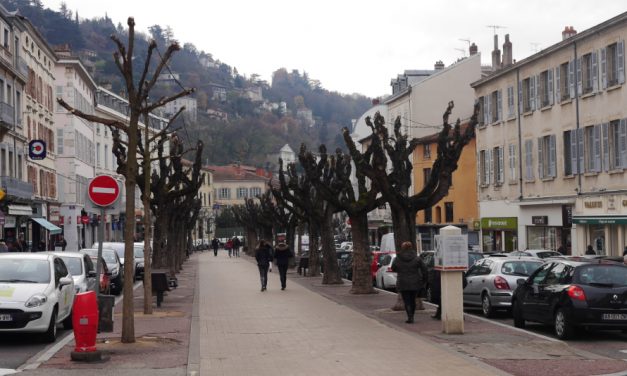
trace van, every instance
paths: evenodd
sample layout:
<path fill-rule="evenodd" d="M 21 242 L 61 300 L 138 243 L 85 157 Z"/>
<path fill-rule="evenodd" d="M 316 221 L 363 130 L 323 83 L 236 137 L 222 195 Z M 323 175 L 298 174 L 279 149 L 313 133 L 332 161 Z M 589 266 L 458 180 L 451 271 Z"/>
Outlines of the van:
<path fill-rule="evenodd" d="M 394 233 L 387 233 L 382 236 L 381 241 L 380 248 L 380 252 L 388 253 L 391 252 L 396 252 L 394 237 Z"/>

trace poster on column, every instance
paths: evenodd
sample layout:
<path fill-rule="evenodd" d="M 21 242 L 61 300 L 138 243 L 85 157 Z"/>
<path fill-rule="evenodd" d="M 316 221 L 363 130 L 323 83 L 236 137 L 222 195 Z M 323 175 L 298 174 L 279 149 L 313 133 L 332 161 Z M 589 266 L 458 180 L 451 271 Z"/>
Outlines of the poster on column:
<path fill-rule="evenodd" d="M 434 267 L 436 270 L 447 271 L 457 270 L 458 271 L 464 271 L 468 269 L 468 239 L 467 235 L 435 235 L 435 263 Z"/>

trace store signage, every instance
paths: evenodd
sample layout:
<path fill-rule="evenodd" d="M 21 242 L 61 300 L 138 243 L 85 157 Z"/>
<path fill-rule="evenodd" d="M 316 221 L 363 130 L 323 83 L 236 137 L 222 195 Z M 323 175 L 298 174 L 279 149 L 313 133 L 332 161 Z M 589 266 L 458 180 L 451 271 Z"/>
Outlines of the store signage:
<path fill-rule="evenodd" d="M 532 216 L 532 224 L 535 225 L 548 225 L 548 216 Z"/>
<path fill-rule="evenodd" d="M 47 154 L 46 143 L 42 140 L 33 140 L 29 142 L 29 158 L 32 160 L 41 160 L 45 159 Z"/>
<path fill-rule="evenodd" d="M 487 217 L 481 219 L 481 228 L 484 230 L 488 229 L 501 230 L 517 230 L 517 217 Z"/>
<path fill-rule="evenodd" d="M 627 224 L 627 217 L 621 216 L 611 216 L 603 217 L 599 216 L 595 217 L 594 216 L 590 217 L 574 217 L 572 222 L 576 224 L 580 224 L 593 225 L 591 224 L 599 225 L 603 225 L 608 224 L 612 225 L 617 224 Z"/>
<path fill-rule="evenodd" d="M 585 208 L 590 209 L 596 209 L 601 208 L 603 207 L 602 202 L 603 201 L 586 201 L 588 202 L 584 202 L 584 204 Z"/>

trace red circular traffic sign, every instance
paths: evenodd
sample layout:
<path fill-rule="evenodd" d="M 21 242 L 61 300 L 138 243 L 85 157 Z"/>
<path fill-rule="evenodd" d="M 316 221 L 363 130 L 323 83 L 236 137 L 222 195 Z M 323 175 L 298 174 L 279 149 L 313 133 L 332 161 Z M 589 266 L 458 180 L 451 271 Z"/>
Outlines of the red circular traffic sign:
<path fill-rule="evenodd" d="M 120 191 L 119 189 L 118 182 L 113 178 L 107 175 L 100 175 L 92 179 L 88 187 L 88 198 L 96 205 L 105 207 L 111 205 L 118 199 Z"/>

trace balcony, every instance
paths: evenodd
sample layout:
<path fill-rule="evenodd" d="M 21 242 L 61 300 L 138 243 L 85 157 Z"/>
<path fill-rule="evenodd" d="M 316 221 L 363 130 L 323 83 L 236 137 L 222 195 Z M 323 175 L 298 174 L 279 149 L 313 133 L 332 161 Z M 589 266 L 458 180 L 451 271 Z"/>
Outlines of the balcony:
<path fill-rule="evenodd" d="M 14 128 L 15 122 L 14 117 L 15 119 L 14 107 L 4 102 L 0 102 L 0 132 L 5 132 Z"/>
<path fill-rule="evenodd" d="M 1 176 L 0 179 L 2 188 L 8 196 L 24 199 L 31 199 L 33 195 L 33 187 L 30 183 L 23 181 L 17 179 L 12 177 L 6 176 Z"/>

